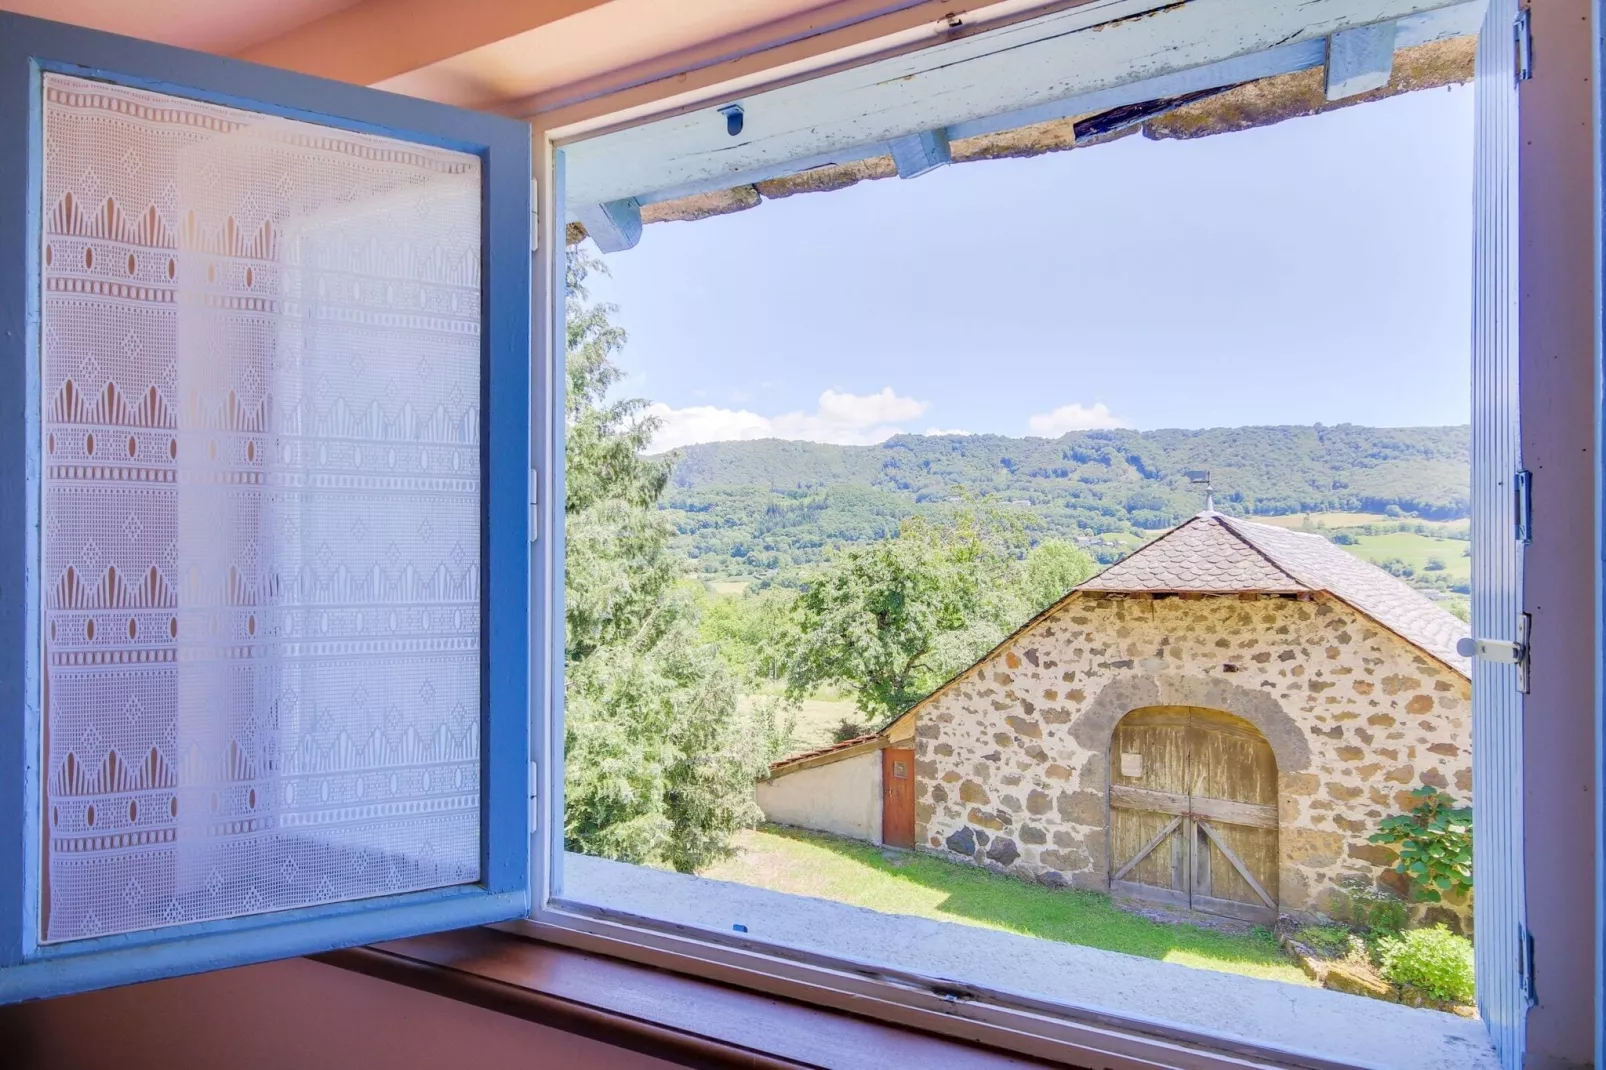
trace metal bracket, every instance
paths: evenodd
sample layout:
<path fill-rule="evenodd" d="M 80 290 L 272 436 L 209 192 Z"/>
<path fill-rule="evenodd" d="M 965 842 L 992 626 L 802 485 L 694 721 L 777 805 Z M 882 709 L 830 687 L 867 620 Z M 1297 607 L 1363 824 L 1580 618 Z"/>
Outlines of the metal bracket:
<path fill-rule="evenodd" d="M 1530 10 L 1526 8 L 1519 8 L 1515 16 L 1513 25 L 1514 43 L 1514 66 L 1515 80 L 1519 82 L 1531 79 L 1533 72 L 1533 52 Z"/>
<path fill-rule="evenodd" d="M 1523 613 L 1518 617 L 1516 641 L 1466 637 L 1458 640 L 1456 650 L 1459 655 L 1469 658 L 1477 658 L 1491 663 L 1515 665 L 1517 672 L 1517 690 L 1526 695 L 1529 691 L 1529 669 L 1531 614 Z"/>
<path fill-rule="evenodd" d="M 537 762 L 532 760 L 530 764 L 529 787 L 529 827 L 532 832 L 539 827 L 539 794 L 538 790 L 539 778 L 539 766 Z"/>
<path fill-rule="evenodd" d="M 1524 545 L 1530 544 L 1533 538 L 1532 517 L 1532 473 L 1525 469 L 1515 472 L 1513 483 L 1514 505 L 1514 536 L 1517 542 Z"/>

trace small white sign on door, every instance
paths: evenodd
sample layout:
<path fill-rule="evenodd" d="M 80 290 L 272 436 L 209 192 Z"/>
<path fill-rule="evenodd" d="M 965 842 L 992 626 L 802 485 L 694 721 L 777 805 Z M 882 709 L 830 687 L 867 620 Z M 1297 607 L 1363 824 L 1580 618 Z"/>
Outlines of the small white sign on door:
<path fill-rule="evenodd" d="M 1120 757 L 1120 772 L 1123 777 L 1134 778 L 1141 778 L 1143 774 L 1143 754 L 1134 752 L 1121 752 Z"/>

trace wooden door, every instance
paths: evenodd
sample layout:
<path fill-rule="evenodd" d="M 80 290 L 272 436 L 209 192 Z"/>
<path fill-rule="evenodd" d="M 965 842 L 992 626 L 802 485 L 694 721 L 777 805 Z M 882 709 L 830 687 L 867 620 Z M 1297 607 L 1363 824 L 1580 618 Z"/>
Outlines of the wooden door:
<path fill-rule="evenodd" d="M 1265 738 L 1246 721 L 1216 711 L 1192 709 L 1188 734 L 1190 815 L 1191 901 L 1192 909 L 1263 923 L 1275 923 L 1278 899 L 1278 854 L 1277 775 L 1275 758 Z"/>
<path fill-rule="evenodd" d="M 915 832 L 914 751 L 907 748 L 888 748 L 883 751 L 883 843 L 888 846 L 913 848 Z"/>
<path fill-rule="evenodd" d="M 1110 756 L 1110 841 L 1112 893 L 1188 908 L 1189 886 L 1185 869 L 1188 777 L 1188 709 L 1156 708 L 1128 714 L 1115 729 Z"/>
<path fill-rule="evenodd" d="M 1275 922 L 1278 898 L 1278 849 L 1275 759 L 1267 742 L 1251 724 L 1218 711 L 1166 707 L 1137 711 L 1124 718 L 1113 735 L 1110 759 L 1110 852 L 1112 893 L 1262 923 Z"/>

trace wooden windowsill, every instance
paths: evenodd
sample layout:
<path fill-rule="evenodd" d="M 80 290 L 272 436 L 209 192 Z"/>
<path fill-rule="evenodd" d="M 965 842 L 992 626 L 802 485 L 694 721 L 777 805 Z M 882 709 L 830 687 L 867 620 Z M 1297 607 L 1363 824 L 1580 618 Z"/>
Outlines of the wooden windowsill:
<path fill-rule="evenodd" d="M 816 1066 L 884 1070 L 889 1064 L 938 1070 L 1000 1070 L 1047 1065 L 1039 1061 L 607 957 L 561 947 L 493 929 L 468 929 L 313 956 L 317 961 L 512 1016 L 683 1065 L 702 1067 L 781 1068 Z"/>

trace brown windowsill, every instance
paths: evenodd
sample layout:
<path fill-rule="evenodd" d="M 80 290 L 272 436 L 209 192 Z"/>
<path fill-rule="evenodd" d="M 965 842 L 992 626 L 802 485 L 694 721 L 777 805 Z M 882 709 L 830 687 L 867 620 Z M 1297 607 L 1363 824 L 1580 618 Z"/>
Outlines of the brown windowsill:
<path fill-rule="evenodd" d="M 890 1065 L 950 1070 L 998 1070 L 1046 1065 L 1041 1062 L 695 978 L 549 944 L 492 929 L 468 929 L 315 956 L 316 960 L 687 1066 L 759 1068 L 813 1066 L 884 1070 Z"/>

